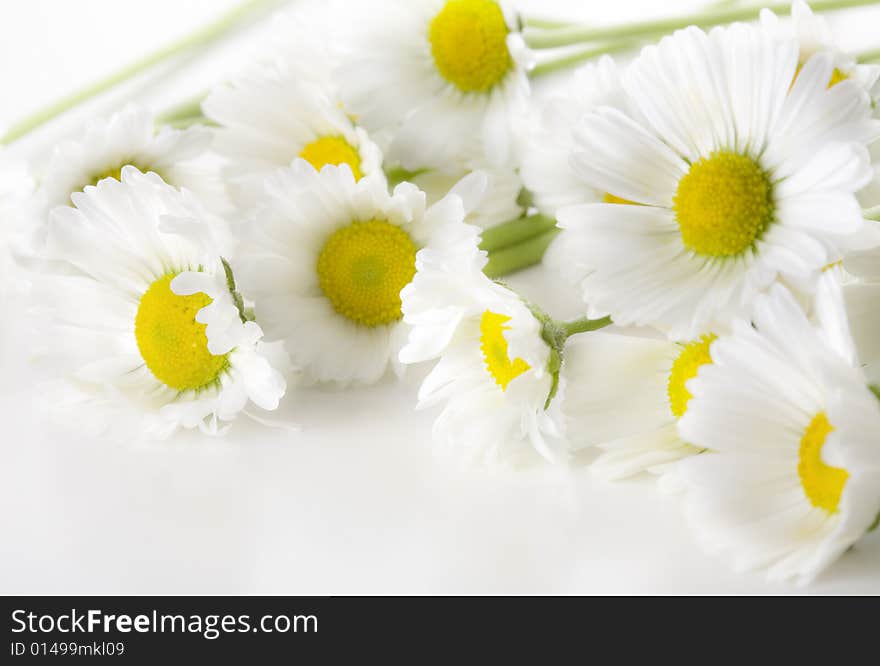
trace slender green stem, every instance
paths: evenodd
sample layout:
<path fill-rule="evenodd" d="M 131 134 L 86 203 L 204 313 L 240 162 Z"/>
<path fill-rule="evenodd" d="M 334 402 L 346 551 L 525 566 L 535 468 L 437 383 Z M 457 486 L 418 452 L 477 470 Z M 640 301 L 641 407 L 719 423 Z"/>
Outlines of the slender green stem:
<path fill-rule="evenodd" d="M 483 231 L 480 248 L 491 254 L 503 248 L 515 245 L 553 229 L 556 225 L 556 219 L 540 214 L 535 214 L 514 219 Z"/>
<path fill-rule="evenodd" d="M 874 394 L 877 398 L 879 401 L 880 399 L 880 385 L 870 385 L 869 388 Z"/>
<path fill-rule="evenodd" d="M 566 338 L 578 334 L 598 330 L 614 324 L 610 316 L 602 318 L 593 320 L 586 317 L 558 324 L 565 334 Z"/>
<path fill-rule="evenodd" d="M 414 170 L 408 170 L 398 165 L 385 169 L 386 177 L 388 181 L 388 185 L 391 189 L 404 182 L 410 182 L 415 178 L 432 170 L 427 168 L 422 168 Z"/>
<path fill-rule="evenodd" d="M 0 144 L 9 144 L 76 106 L 98 95 L 172 57 L 212 43 L 227 35 L 249 18 L 279 4 L 286 0 L 246 0 L 223 16 L 209 24 L 102 79 L 68 95 L 15 124 L 0 140 Z"/>
<path fill-rule="evenodd" d="M 880 206 L 876 206 L 871 208 L 863 210 L 863 215 L 866 219 L 876 221 L 880 221 Z"/>
<path fill-rule="evenodd" d="M 856 56 L 858 61 L 864 63 L 874 63 L 880 61 L 880 48 L 865 51 L 857 54 Z"/>
<path fill-rule="evenodd" d="M 171 124 L 175 121 L 182 119 L 189 119 L 194 117 L 203 115 L 201 105 L 208 93 L 203 92 L 168 109 L 157 116 L 156 121 L 157 124 Z"/>
<path fill-rule="evenodd" d="M 635 48 L 640 44 L 642 40 L 632 39 L 624 39 L 617 42 L 612 42 L 602 46 L 588 48 L 574 52 L 562 57 L 541 62 L 528 73 L 531 78 L 535 78 L 561 70 L 566 69 L 605 54 L 617 53 Z"/>
<path fill-rule="evenodd" d="M 525 34 L 526 43 L 533 49 L 552 48 L 588 42 L 616 40 L 624 38 L 643 37 L 661 33 L 666 33 L 692 25 L 707 27 L 731 22 L 756 19 L 759 15 L 760 7 L 750 6 L 724 6 L 684 16 L 665 18 L 614 26 L 598 27 L 591 25 L 577 25 L 551 30 L 528 30 Z M 878 0 L 814 0 L 810 3 L 814 12 L 819 12 L 877 4 Z M 766 7 L 779 15 L 788 15 L 791 11 L 790 0 L 769 3 Z"/>
<path fill-rule="evenodd" d="M 524 15 L 520 15 L 520 22 L 523 28 L 548 29 L 556 29 L 565 28 L 573 25 L 572 22 L 562 20 L 545 18 L 541 17 Z"/>
<path fill-rule="evenodd" d="M 176 129 L 185 129 L 194 125 L 202 125 L 215 127 L 219 125 L 215 122 L 202 115 L 194 115 L 189 117 L 180 117 L 160 124 Z"/>
<path fill-rule="evenodd" d="M 518 244 L 501 248 L 489 254 L 489 259 L 484 269 L 484 273 L 491 278 L 499 278 L 540 263 L 547 248 L 560 230 L 554 228 Z"/>

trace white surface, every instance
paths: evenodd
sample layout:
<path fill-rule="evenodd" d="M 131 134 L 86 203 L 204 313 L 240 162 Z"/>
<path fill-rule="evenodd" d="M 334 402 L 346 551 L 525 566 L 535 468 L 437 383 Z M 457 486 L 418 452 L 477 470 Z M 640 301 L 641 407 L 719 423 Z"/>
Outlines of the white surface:
<path fill-rule="evenodd" d="M 543 469 L 517 473 L 462 472 L 433 460 L 427 446 L 433 414 L 414 412 L 416 375 L 402 383 L 343 392 L 312 390 L 293 393 L 282 411 L 305 427 L 297 436 L 240 422 L 225 440 L 185 434 L 168 442 L 135 446 L 124 442 L 86 441 L 45 423 L 32 387 L 14 310 L 0 316 L 6 334 L 0 361 L 0 593 L 240 593 L 259 594 L 426 593 L 800 593 L 804 589 L 766 585 L 760 575 L 737 575 L 702 553 L 687 529 L 675 498 L 661 495 L 648 477 L 612 485 L 596 481 L 583 463 L 567 471 Z M 0 127 L 69 90 L 205 22 L 233 1 L 35 0 L 4 4 L 0 32 Z M 128 87 L 157 108 L 191 95 L 256 50 L 257 29 L 209 62 L 164 78 L 159 85 Z M 849 553 L 807 591 L 811 593 L 880 593 L 880 534 L 874 534 Z M 537 269 L 517 277 L 513 284 L 560 316 L 574 314 L 574 301 Z M 581 16 L 604 22 L 607 2 L 543 1 L 520 1 L 519 6 L 546 14 Z M 854 48 L 870 46 L 876 10 L 849 13 L 838 22 Z M 30 159 L 97 107 L 92 107 L 14 149 L 14 155 Z M 640 16 L 655 2 L 618 2 L 616 17 Z"/>

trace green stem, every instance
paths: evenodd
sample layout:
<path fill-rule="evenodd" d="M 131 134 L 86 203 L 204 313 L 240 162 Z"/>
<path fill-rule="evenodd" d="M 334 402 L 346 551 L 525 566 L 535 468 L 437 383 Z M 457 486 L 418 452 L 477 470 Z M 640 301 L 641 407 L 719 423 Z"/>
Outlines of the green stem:
<path fill-rule="evenodd" d="M 188 117 L 180 117 L 173 120 L 163 122 L 160 124 L 176 129 L 185 129 L 197 124 L 199 125 L 210 126 L 214 127 L 219 126 L 215 122 L 202 115 L 195 115 Z"/>
<path fill-rule="evenodd" d="M 880 61 L 880 48 L 878 48 L 858 53 L 856 57 L 858 61 L 864 63 L 872 63 Z"/>
<path fill-rule="evenodd" d="M 265 11 L 286 0 L 246 0 L 215 21 L 104 78 L 66 96 L 12 126 L 0 140 L 0 144 L 8 144 L 21 138 L 51 120 L 82 103 L 149 69 L 165 60 L 196 48 L 205 46 L 220 39 L 239 26 L 246 19 L 259 12 Z"/>
<path fill-rule="evenodd" d="M 486 230 L 482 233 L 481 249 L 491 253 L 510 246 L 516 245 L 529 239 L 552 230 L 556 225 L 556 219 L 540 214 L 535 214 L 514 219 Z"/>
<path fill-rule="evenodd" d="M 587 42 L 617 40 L 623 38 L 643 37 L 661 33 L 666 33 L 692 25 L 705 27 L 757 18 L 761 8 L 752 6 L 725 6 L 685 16 L 672 17 L 607 27 L 595 27 L 591 25 L 574 25 L 558 29 L 538 31 L 531 30 L 524 34 L 527 45 L 535 49 L 567 46 Z M 813 11 L 819 12 L 877 4 L 878 0 L 814 0 L 810 3 Z M 790 0 L 771 3 L 765 6 L 778 15 L 788 15 L 791 11 Z"/>
<path fill-rule="evenodd" d="M 877 398 L 879 401 L 880 399 L 880 385 L 870 385 L 869 388 L 874 394 Z"/>
<path fill-rule="evenodd" d="M 523 28 L 548 29 L 556 29 L 565 28 L 574 25 L 569 21 L 524 15 L 520 15 L 520 22 Z"/>
<path fill-rule="evenodd" d="M 880 221 L 880 206 L 876 206 L 871 208 L 863 210 L 863 215 L 865 219 L 876 221 Z"/>
<path fill-rule="evenodd" d="M 410 182 L 417 177 L 431 170 L 427 168 L 422 168 L 414 170 L 408 170 L 398 165 L 385 169 L 386 176 L 389 188 L 392 189 L 404 182 Z"/>
<path fill-rule="evenodd" d="M 642 41 L 635 39 L 625 39 L 616 42 L 612 42 L 602 46 L 580 50 L 562 57 L 541 62 L 529 72 L 529 77 L 534 78 L 571 67 L 605 54 L 616 53 L 629 50 L 638 46 Z"/>
<path fill-rule="evenodd" d="M 560 230 L 555 228 L 518 244 L 501 248 L 489 254 L 489 260 L 484 269 L 484 273 L 491 278 L 499 278 L 540 263 L 547 248 Z"/>
<path fill-rule="evenodd" d="M 614 323 L 609 315 L 603 318 L 593 320 L 586 317 L 559 324 L 559 326 L 565 334 L 566 338 L 570 337 L 577 334 L 594 331 L 604 328 Z"/>
<path fill-rule="evenodd" d="M 551 386 L 543 409 L 548 409 L 558 391 L 561 371 L 564 360 L 564 352 L 567 340 L 573 335 L 601 329 L 613 323 L 610 317 L 593 320 L 583 318 L 566 322 L 558 322 L 551 317 L 535 304 L 527 303 L 530 310 L 541 325 L 541 337 L 548 346 L 550 351 L 547 368 L 552 378 Z"/>
<path fill-rule="evenodd" d="M 176 121 L 183 119 L 188 119 L 199 116 L 203 116 L 201 105 L 208 93 L 203 92 L 198 95 L 192 97 L 168 109 L 156 117 L 156 124 L 172 124 Z"/>

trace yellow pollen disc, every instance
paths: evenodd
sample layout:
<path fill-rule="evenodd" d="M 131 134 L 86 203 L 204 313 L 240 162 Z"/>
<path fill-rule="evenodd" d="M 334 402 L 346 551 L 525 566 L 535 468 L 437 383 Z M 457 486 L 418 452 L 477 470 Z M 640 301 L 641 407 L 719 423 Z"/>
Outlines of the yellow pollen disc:
<path fill-rule="evenodd" d="M 444 78 L 463 92 L 487 92 L 502 80 L 514 64 L 507 46 L 508 29 L 501 7 L 493 0 L 448 0 L 441 11 L 432 19 L 429 29 L 429 40 L 435 65 Z"/>
<path fill-rule="evenodd" d="M 512 380 L 530 369 L 530 365 L 520 357 L 511 361 L 509 354 L 509 345 L 503 333 L 511 328 L 503 325 L 512 318 L 486 310 L 481 317 L 480 328 L 480 345 L 486 368 L 498 386 L 504 391 Z"/>
<path fill-rule="evenodd" d="M 718 337 L 714 335 L 705 335 L 699 339 L 683 346 L 682 350 L 674 362 L 668 379 L 667 390 L 671 413 L 676 419 L 681 418 L 686 412 L 692 395 L 685 385 L 689 380 L 697 376 L 700 367 L 711 363 L 710 346 Z"/>
<path fill-rule="evenodd" d="M 606 203 L 613 204 L 640 205 L 635 202 L 630 200 L 619 197 L 610 193 L 605 193 L 603 197 L 603 202 Z"/>
<path fill-rule="evenodd" d="M 326 242 L 318 257 L 317 272 L 321 289 L 330 301 L 336 312 L 359 324 L 372 327 L 391 323 L 402 318 L 400 291 L 413 280 L 416 270 L 415 265 L 416 245 L 406 231 L 384 220 L 372 220 L 364 222 L 355 222 L 334 232 Z"/>
<path fill-rule="evenodd" d="M 727 151 L 719 151 L 692 164 L 688 173 L 680 180 L 672 203 L 684 245 L 698 254 L 716 257 L 726 257 L 738 255 L 751 247 L 772 222 L 774 211 L 771 181 L 767 175 L 755 161 L 746 156 Z"/>
<path fill-rule="evenodd" d="M 824 412 L 820 412 L 811 421 L 800 442 L 798 472 L 804 492 L 812 505 L 833 514 L 837 511 L 842 493 L 849 475 L 845 469 L 828 466 L 822 459 L 821 453 L 827 437 L 834 429 Z"/>
<path fill-rule="evenodd" d="M 336 136 L 324 136 L 306 145 L 298 155 L 319 171 L 326 165 L 337 165 L 346 164 L 350 167 L 355 179 L 358 180 L 362 177 L 360 153 L 342 137 Z"/>
<path fill-rule="evenodd" d="M 178 391 L 197 390 L 214 384 L 229 366 L 227 355 L 212 355 L 207 346 L 206 325 L 195 321 L 198 311 L 213 301 L 207 294 L 201 293 L 184 296 L 175 294 L 170 286 L 175 274 L 168 274 L 153 282 L 141 298 L 135 320 L 135 335 L 139 351 L 147 367 L 158 380 L 167 386 Z"/>

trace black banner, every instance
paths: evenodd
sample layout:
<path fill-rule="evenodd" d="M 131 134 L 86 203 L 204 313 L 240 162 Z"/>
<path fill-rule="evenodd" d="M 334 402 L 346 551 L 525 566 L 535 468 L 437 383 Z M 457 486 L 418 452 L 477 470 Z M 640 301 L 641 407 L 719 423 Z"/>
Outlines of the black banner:
<path fill-rule="evenodd" d="M 768 643 L 803 630 L 802 623 L 815 613 L 820 600 L 789 599 L 763 600 L 760 606 L 747 599 L 680 599 L 444 597 L 440 598 L 176 597 L 1 597 L 5 643 L 0 649 L 2 663 L 82 657 L 107 659 L 166 660 L 218 658 L 240 660 L 263 658 L 308 659 L 309 663 L 329 663 L 392 656 L 413 663 L 440 658 L 469 661 L 478 652 L 496 661 L 505 654 L 544 662 L 561 658 L 560 650 L 586 662 L 607 651 L 628 657 L 641 651 L 694 649 L 698 643 L 712 641 L 716 651 L 723 643 L 727 657 L 733 649 Z M 823 630 L 842 631 L 848 617 L 873 617 L 877 610 L 875 598 L 834 599 L 835 609 L 824 608 Z M 708 605 L 728 607 L 707 613 Z"/>

